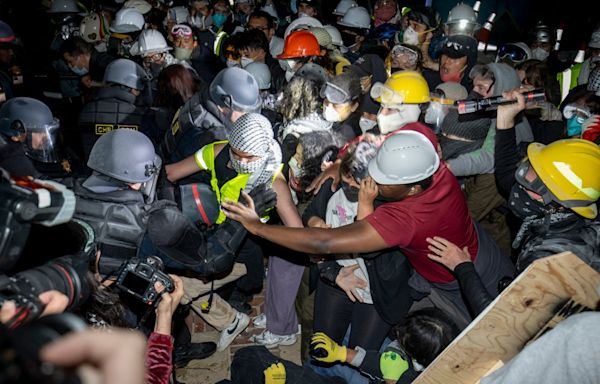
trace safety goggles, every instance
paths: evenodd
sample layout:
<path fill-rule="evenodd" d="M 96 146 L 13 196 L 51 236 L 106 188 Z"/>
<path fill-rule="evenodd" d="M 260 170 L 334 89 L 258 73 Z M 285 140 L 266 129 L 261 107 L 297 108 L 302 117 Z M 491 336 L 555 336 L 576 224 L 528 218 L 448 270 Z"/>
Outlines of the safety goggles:
<path fill-rule="evenodd" d="M 182 24 L 176 24 L 171 30 L 171 34 L 174 36 L 179 36 L 188 37 L 193 35 L 192 30 L 189 26 Z"/>
<path fill-rule="evenodd" d="M 322 87 L 320 93 L 321 98 L 326 99 L 330 102 L 334 104 L 343 104 L 351 101 L 352 100 L 349 94 L 345 90 L 338 86 L 327 81 Z"/>
<path fill-rule="evenodd" d="M 404 96 L 390 88 L 383 83 L 377 82 L 372 86 L 370 94 L 372 98 L 377 100 L 383 105 L 398 105 L 402 104 L 404 100 Z"/>
<path fill-rule="evenodd" d="M 589 109 L 575 106 L 575 105 L 570 104 L 566 106 L 565 107 L 563 111 L 563 116 L 568 120 L 575 116 L 580 123 L 583 123 L 583 121 L 591 116 Z"/>
<path fill-rule="evenodd" d="M 235 50 L 232 50 L 226 49 L 223 54 L 226 60 L 227 59 L 228 60 L 239 61 L 241 57 L 240 53 Z"/>
<path fill-rule="evenodd" d="M 588 206 L 592 203 L 588 200 L 562 200 L 557 197 L 549 190 L 535 171 L 528 159 L 524 159 L 515 172 L 515 178 L 518 183 L 526 189 L 534 192 L 542 197 L 544 204 L 548 204 L 553 201 L 554 201 L 567 208 L 582 207 Z"/>
<path fill-rule="evenodd" d="M 518 63 L 523 61 L 527 59 L 528 55 L 526 51 L 522 48 L 516 45 L 510 43 L 501 47 L 498 52 L 498 58 L 501 59 L 509 58 L 512 61 Z"/>

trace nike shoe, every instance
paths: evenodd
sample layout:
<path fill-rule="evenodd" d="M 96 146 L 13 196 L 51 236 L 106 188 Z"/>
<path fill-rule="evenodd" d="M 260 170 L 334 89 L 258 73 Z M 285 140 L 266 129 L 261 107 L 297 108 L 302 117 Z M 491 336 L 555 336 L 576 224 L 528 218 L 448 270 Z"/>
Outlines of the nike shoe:
<path fill-rule="evenodd" d="M 269 331 L 265 330 L 264 332 L 258 335 L 251 337 L 250 340 L 258 345 L 262 345 L 269 349 L 274 348 L 280 345 L 286 346 L 293 345 L 296 341 L 296 334 L 286 335 L 278 335 L 274 334 Z"/>
<path fill-rule="evenodd" d="M 216 348 L 216 344 L 213 342 L 204 342 L 200 343 L 187 343 L 178 345 L 174 348 L 173 353 L 173 364 L 175 368 L 182 368 L 186 366 L 190 361 L 195 360 L 199 360 L 204 359 L 210 356 L 215 353 Z"/>
<path fill-rule="evenodd" d="M 238 335 L 249 325 L 250 319 L 246 314 L 238 312 L 236 316 L 230 325 L 225 329 L 221 331 L 219 340 L 217 344 L 217 350 L 221 351 L 225 350 Z"/>
<path fill-rule="evenodd" d="M 266 316 L 263 312 L 263 314 L 257 316 L 253 318 L 252 322 L 254 327 L 257 328 L 263 329 L 266 328 Z"/>

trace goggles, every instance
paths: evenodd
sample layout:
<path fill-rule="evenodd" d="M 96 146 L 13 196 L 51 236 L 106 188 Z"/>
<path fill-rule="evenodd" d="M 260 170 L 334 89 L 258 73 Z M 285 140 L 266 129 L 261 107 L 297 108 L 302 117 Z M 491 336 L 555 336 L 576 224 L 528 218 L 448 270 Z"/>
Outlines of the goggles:
<path fill-rule="evenodd" d="M 193 35 L 192 30 L 189 26 L 182 24 L 176 24 L 171 30 L 171 34 L 174 36 L 179 36 L 188 37 Z"/>
<path fill-rule="evenodd" d="M 239 61 L 241 57 L 240 53 L 235 50 L 225 50 L 223 56 L 224 54 L 225 59 L 229 60 L 238 61 Z"/>
<path fill-rule="evenodd" d="M 566 106 L 565 107 L 563 111 L 563 116 L 568 120 L 575 116 L 577 119 L 579 123 L 583 123 L 583 121 L 591 116 L 589 109 L 585 108 L 581 108 L 571 104 Z"/>
<path fill-rule="evenodd" d="M 327 81 L 322 87 L 320 93 L 321 98 L 326 99 L 330 102 L 334 104 L 342 104 L 350 102 L 352 99 L 349 94 L 345 90 L 338 86 Z"/>
<path fill-rule="evenodd" d="M 383 105 L 398 105 L 402 104 L 404 100 L 404 96 L 382 83 L 378 82 L 373 85 L 371 89 L 370 94 L 372 98 L 377 100 Z"/>
<path fill-rule="evenodd" d="M 515 172 L 515 178 L 518 183 L 526 189 L 534 192 L 542 197 L 544 204 L 548 204 L 553 201 L 554 201 L 567 208 L 582 207 L 589 206 L 592 202 L 588 200 L 562 200 L 555 196 L 545 185 L 533 168 L 528 159 L 523 160 Z"/>
<path fill-rule="evenodd" d="M 512 61 L 518 63 L 524 61 L 528 58 L 528 53 L 522 48 L 516 45 L 510 43 L 501 47 L 498 52 L 498 58 L 501 59 L 508 58 Z"/>

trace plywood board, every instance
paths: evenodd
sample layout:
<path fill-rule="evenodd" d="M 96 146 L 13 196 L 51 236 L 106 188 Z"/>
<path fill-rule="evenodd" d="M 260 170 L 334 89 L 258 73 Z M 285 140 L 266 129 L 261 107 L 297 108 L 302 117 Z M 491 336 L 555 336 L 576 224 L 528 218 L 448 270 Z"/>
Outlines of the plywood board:
<path fill-rule="evenodd" d="M 570 251 L 535 261 L 522 273 L 458 336 L 414 382 L 421 384 L 463 384 L 476 383 L 482 377 L 488 374 L 499 361 L 507 362 L 521 350 L 529 340 L 536 335 L 563 306 L 569 299 L 594 309 L 599 299 L 597 289 L 600 284 L 600 275 Z"/>

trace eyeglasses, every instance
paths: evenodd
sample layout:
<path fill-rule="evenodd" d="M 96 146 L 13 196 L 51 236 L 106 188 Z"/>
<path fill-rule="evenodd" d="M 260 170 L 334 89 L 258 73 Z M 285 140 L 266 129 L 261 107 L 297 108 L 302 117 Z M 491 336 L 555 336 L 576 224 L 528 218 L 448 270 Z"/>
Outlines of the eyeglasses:
<path fill-rule="evenodd" d="M 529 55 L 523 48 L 513 44 L 507 44 L 502 46 L 498 52 L 498 58 L 503 59 L 508 57 L 512 61 L 517 63 L 527 60 Z"/>

